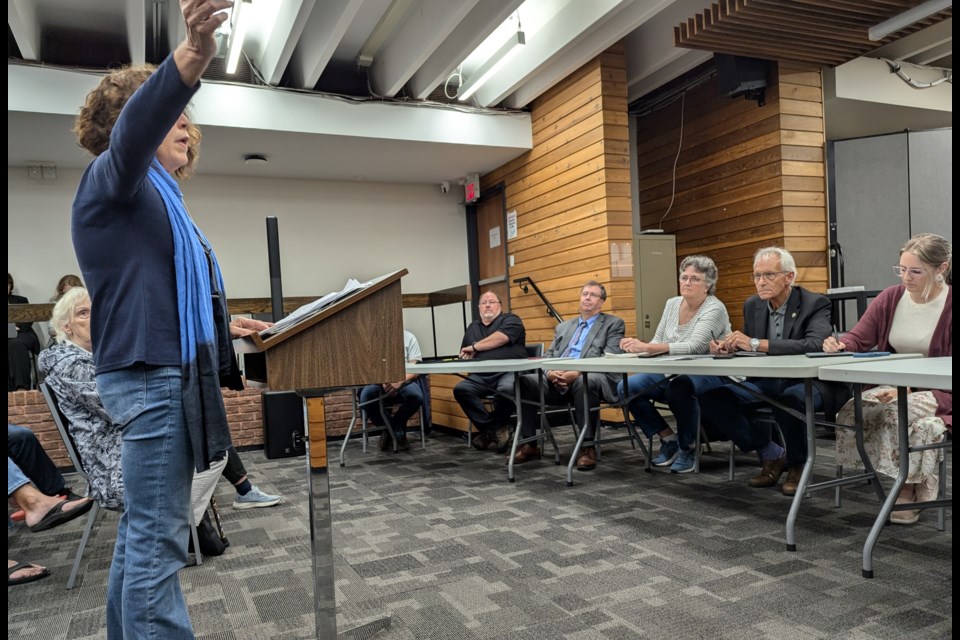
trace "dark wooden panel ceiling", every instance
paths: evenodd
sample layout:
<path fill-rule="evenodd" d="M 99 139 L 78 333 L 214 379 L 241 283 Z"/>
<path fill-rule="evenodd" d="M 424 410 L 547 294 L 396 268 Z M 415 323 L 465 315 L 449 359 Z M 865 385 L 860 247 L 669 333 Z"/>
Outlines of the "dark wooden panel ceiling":
<path fill-rule="evenodd" d="M 868 29 L 924 2 L 922 0 L 723 0 L 675 27 L 675 46 L 773 60 L 789 60 L 829 66 L 836 66 L 864 55 L 888 43 L 953 16 L 950 8 L 919 21 L 876 42 L 868 39 Z"/>

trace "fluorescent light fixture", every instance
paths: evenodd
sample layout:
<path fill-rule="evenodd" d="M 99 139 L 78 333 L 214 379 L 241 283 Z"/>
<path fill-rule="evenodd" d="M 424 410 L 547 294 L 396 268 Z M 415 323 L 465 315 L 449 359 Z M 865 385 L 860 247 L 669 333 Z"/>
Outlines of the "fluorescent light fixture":
<path fill-rule="evenodd" d="M 878 41 L 919 21 L 952 7 L 952 0 L 929 0 L 870 28 L 867 35 L 871 41 Z"/>
<path fill-rule="evenodd" d="M 523 31 L 518 30 L 485 62 L 474 72 L 468 80 L 459 87 L 458 94 L 458 100 L 466 101 L 484 84 L 500 70 L 519 49 L 519 45 L 525 44 L 525 39 Z"/>
<path fill-rule="evenodd" d="M 232 27 L 228 47 L 226 70 L 226 74 L 234 74 L 237 69 L 243 43 L 251 16 L 249 16 L 249 10 L 252 6 L 251 0 L 238 1 L 234 2 L 233 13 L 231 17 Z M 241 10 L 245 4 L 249 5 L 247 10 Z"/>

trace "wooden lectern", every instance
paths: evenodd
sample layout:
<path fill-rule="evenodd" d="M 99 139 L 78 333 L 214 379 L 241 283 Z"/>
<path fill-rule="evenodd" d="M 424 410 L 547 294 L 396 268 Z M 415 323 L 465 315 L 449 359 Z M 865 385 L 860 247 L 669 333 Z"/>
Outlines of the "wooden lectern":
<path fill-rule="evenodd" d="M 308 492 L 315 600 L 316 630 L 317 638 L 337 638 L 335 587 L 326 436 L 322 409 L 314 414 L 322 417 L 312 423 L 308 418 L 307 400 L 343 388 L 402 379 L 405 374 L 401 288 L 400 280 L 408 271 L 404 269 L 375 280 L 369 285 L 350 294 L 313 315 L 277 333 L 263 337 L 257 334 L 235 340 L 236 352 L 243 353 L 248 381 L 264 383 L 269 390 L 282 391 L 295 390 L 303 399 L 304 432 L 307 439 Z M 340 638 L 365 638 L 390 625 L 390 615 L 342 633 Z"/>

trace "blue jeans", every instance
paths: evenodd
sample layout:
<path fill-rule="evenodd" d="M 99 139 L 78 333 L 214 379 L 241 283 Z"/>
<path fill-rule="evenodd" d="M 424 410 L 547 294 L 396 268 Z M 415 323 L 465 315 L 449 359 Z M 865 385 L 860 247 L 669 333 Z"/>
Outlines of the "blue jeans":
<path fill-rule="evenodd" d="M 419 409 L 423 402 L 423 395 L 419 383 L 413 381 L 402 386 L 395 396 L 384 398 L 383 404 L 391 423 L 391 427 L 398 438 L 405 437 L 407 422 Z M 385 426 L 379 403 L 375 402 L 383 392 L 381 385 L 367 385 L 361 390 L 360 401 L 364 406 L 362 407 L 370 421 L 377 426 Z M 391 414 L 391 406 L 394 408 Z"/>
<path fill-rule="evenodd" d="M 49 496 L 55 496 L 65 489 L 65 479 L 61 473 L 45 451 L 32 430 L 25 427 L 14 425 L 8 423 L 8 455 L 35 485 L 40 492 Z"/>
<path fill-rule="evenodd" d="M 18 489 L 23 486 L 29 484 L 30 481 L 14 461 L 8 457 L 8 498 Z"/>
<path fill-rule="evenodd" d="M 120 520 L 107 591 L 107 635 L 110 640 L 141 638 L 181 640 L 194 637 L 177 572 L 186 564 L 191 483 L 194 472 L 192 451 L 185 422 L 181 395 L 182 383 L 180 367 L 135 367 L 97 375 L 97 385 L 104 408 L 122 430 L 122 470 L 125 488 L 124 510 Z"/>
<path fill-rule="evenodd" d="M 761 450 L 771 442 L 771 430 L 753 427 L 751 418 L 756 409 L 770 406 L 744 389 L 732 384 L 727 384 L 705 394 L 701 399 L 706 420 L 732 440 L 736 446 L 745 452 Z M 742 384 L 801 413 L 805 413 L 805 400 L 804 383 L 793 379 L 754 378 L 746 380 Z M 803 466 L 807 457 L 806 427 L 805 422 L 776 407 L 772 407 L 774 418 L 781 429 L 785 442 L 787 467 Z M 813 396 L 814 410 L 823 410 L 823 398 L 819 389 L 813 385 Z"/>
<path fill-rule="evenodd" d="M 628 403 L 628 408 L 636 423 L 648 438 L 669 428 L 666 422 L 654 405 L 655 401 L 667 404 L 676 419 L 679 445 L 683 450 L 691 450 L 694 446 L 700 425 L 701 415 L 699 399 L 700 395 L 723 384 L 728 379 L 714 376 L 677 376 L 667 381 L 666 376 L 661 374 L 637 374 L 627 378 L 627 391 L 625 395 L 622 380 L 618 385 L 617 390 L 621 398 L 629 398 L 635 394 L 640 394 Z"/>

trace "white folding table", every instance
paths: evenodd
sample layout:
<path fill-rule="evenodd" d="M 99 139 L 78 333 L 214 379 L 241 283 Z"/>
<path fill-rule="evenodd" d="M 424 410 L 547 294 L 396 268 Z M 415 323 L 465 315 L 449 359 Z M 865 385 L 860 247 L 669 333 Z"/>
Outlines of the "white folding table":
<path fill-rule="evenodd" d="M 857 385 L 857 392 L 862 384 L 897 386 L 900 467 L 899 473 L 878 514 L 864 545 L 862 575 L 867 578 L 873 578 L 872 552 L 881 531 L 894 509 L 918 509 L 952 507 L 952 499 L 941 499 L 924 503 L 914 503 L 895 507 L 896 500 L 908 474 L 910 452 L 951 446 L 947 443 L 913 448 L 909 446 L 907 412 L 908 387 L 924 389 L 952 390 L 952 357 L 932 358 L 915 357 L 907 360 L 875 359 L 850 363 L 844 362 L 821 367 L 818 376 L 823 380 L 848 382 Z M 945 479 L 941 477 L 941 488 Z M 801 493 L 798 487 L 797 497 Z"/>

